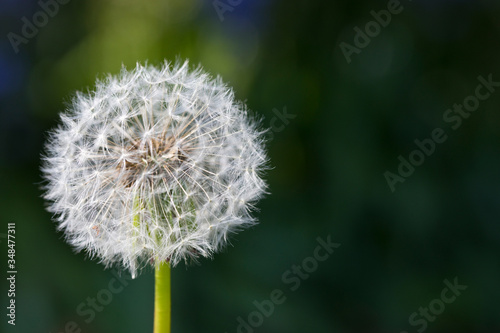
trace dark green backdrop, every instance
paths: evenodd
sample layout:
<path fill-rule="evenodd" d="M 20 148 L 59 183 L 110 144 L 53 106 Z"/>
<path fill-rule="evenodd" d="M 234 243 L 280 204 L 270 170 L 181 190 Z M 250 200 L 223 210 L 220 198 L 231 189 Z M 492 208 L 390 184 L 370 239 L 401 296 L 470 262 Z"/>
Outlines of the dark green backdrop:
<path fill-rule="evenodd" d="M 54 1 L 1 0 L 0 58 L 1 138 L 0 212 L 1 332 L 153 332 L 153 273 L 147 270 L 116 293 L 109 293 L 109 283 L 115 279 L 114 271 L 72 251 L 55 228 L 41 198 L 39 165 L 43 141 L 74 92 L 91 88 L 96 77 L 119 72 L 122 63 L 130 67 L 138 61 L 159 64 L 165 59 L 188 58 L 223 77 L 256 114 L 265 117 L 264 125 L 273 128 L 268 147 L 273 169 L 267 174 L 271 195 L 259 203 L 259 225 L 234 236 L 231 246 L 211 260 L 202 260 L 198 266 L 178 266 L 173 271 L 173 332 L 375 332 L 499 332 L 500 168 L 500 92 L 494 90 L 454 129 L 458 121 L 443 118 L 460 115 L 447 110 L 466 101 L 473 104 L 479 75 L 500 82 L 500 5 L 498 1 L 447 0 L 403 1 L 398 5 L 390 1 L 284 1 L 242 0 L 60 1 L 57 8 L 44 6 Z M 17 236 L 16 326 L 7 325 L 7 264 L 6 222 L 16 222 Z M 281 290 L 286 300 L 260 320 L 255 302 L 267 301 L 275 288 Z M 316 267 L 312 261 L 318 238 L 327 239 L 341 245 Z M 430 152 L 432 132 L 440 128 L 447 139 L 426 156 L 418 152 L 417 141 L 426 143 Z M 106 303 L 94 316 L 80 314 L 89 298 L 99 298 Z M 290 282 L 293 267 L 304 261 L 311 272 Z M 398 174 L 399 159 L 409 160 L 411 154 L 418 166 Z M 468 289 L 453 293 L 445 288 L 456 279 Z M 393 192 L 385 179 L 388 171 L 396 185 Z M 238 317 L 259 327 L 239 327 Z M 28 22 L 40 24 L 36 32 L 24 27 Z M 370 23 L 376 15 L 385 24 Z M 370 37 L 362 34 L 368 24 Z M 54 15 L 42 15 L 45 7 Z M 431 305 L 428 315 L 419 313 Z"/>

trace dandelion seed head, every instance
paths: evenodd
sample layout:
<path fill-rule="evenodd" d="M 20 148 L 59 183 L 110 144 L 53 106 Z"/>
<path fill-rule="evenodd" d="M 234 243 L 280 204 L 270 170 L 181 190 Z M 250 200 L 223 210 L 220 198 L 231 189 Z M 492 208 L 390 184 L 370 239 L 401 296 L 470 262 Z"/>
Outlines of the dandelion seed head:
<path fill-rule="evenodd" d="M 88 94 L 77 93 L 66 113 L 62 114 L 59 127 L 50 133 L 46 148 L 42 170 L 45 180 L 45 197 L 50 203 L 48 208 L 68 241 L 79 251 L 83 250 L 107 265 L 119 264 L 130 270 L 133 276 L 147 263 L 169 261 L 173 267 L 181 261 L 211 256 L 227 243 L 229 235 L 255 223 L 255 219 L 251 216 L 255 203 L 265 192 L 266 185 L 261 176 L 267 161 L 263 145 L 262 132 L 258 130 L 256 121 L 248 116 L 244 105 L 235 100 L 233 92 L 218 78 L 213 79 L 200 68 L 191 71 L 186 63 L 173 65 L 166 63 L 160 68 L 139 64 L 131 71 L 123 69 L 120 74 L 97 82 L 96 89 Z"/>

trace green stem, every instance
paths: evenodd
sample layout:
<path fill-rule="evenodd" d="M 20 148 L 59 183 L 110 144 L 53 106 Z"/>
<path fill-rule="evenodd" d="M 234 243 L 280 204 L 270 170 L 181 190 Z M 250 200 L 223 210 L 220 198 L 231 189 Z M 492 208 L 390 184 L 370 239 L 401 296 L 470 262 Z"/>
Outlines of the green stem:
<path fill-rule="evenodd" d="M 168 262 L 162 262 L 155 266 L 155 299 L 154 322 L 154 333 L 170 333 L 171 315 L 171 299 L 170 284 L 171 286 L 170 277 L 170 266 Z"/>

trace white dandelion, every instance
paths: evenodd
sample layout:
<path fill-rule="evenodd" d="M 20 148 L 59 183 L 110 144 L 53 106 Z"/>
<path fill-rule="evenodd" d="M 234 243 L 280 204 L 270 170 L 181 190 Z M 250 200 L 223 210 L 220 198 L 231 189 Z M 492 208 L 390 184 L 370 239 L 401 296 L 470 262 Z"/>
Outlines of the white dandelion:
<path fill-rule="evenodd" d="M 133 276 L 147 263 L 169 262 L 171 266 L 200 256 L 209 257 L 227 243 L 229 235 L 255 223 L 251 215 L 255 203 L 264 194 L 266 185 L 261 176 L 267 160 L 263 145 L 262 132 L 257 129 L 257 123 L 248 116 L 244 105 L 236 101 L 232 90 L 222 83 L 220 78 L 213 79 L 200 68 L 191 71 L 186 63 L 171 66 L 166 62 L 162 68 L 138 65 L 131 71 L 123 70 L 119 75 L 97 82 L 96 90 L 87 94 L 78 93 L 66 113 L 62 114 L 60 126 L 51 133 L 46 148 L 42 170 L 46 181 L 44 197 L 50 201 L 49 209 L 66 238 L 78 251 L 84 250 L 107 266 L 119 264 L 130 270 Z"/>

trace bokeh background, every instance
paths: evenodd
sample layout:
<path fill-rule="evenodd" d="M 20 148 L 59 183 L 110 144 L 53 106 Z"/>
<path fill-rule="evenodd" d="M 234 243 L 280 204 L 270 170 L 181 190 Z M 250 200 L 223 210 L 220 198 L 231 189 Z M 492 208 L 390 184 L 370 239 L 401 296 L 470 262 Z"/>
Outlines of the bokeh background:
<path fill-rule="evenodd" d="M 1 235 L 0 332 L 153 332 L 153 271 L 146 270 L 111 299 L 89 324 L 75 309 L 107 287 L 114 272 L 72 250 L 56 230 L 41 198 L 40 157 L 47 131 L 57 125 L 58 116 L 75 91 L 91 89 L 96 78 L 145 61 L 155 64 L 184 57 L 223 77 L 256 114 L 264 117 L 264 126 L 277 125 L 268 146 L 273 168 L 266 174 L 272 194 L 259 203 L 259 225 L 234 236 L 231 247 L 211 260 L 202 260 L 200 265 L 176 267 L 173 271 L 173 332 L 238 332 L 238 317 L 246 318 L 256 309 L 253 302 L 268 299 L 272 289 L 283 289 L 287 298 L 254 332 L 416 332 L 424 326 L 411 326 L 409 316 L 441 296 L 445 278 L 469 287 L 424 329 L 428 332 L 500 332 L 500 264 L 500 91 L 493 93 L 455 132 L 441 119 L 446 110 L 475 92 L 479 74 L 500 81 L 500 2 L 463 0 L 402 1 L 403 10 L 348 63 L 339 48 L 342 42 L 353 44 L 354 28 L 373 20 L 369 11 L 387 9 L 387 1 L 327 1 L 293 2 L 281 0 L 150 0 L 66 1 L 38 32 L 15 50 L 7 37 L 10 31 L 20 36 L 24 17 L 30 21 L 43 7 L 34 0 L 1 0 L 0 79 L 1 116 L 0 125 L 0 202 L 1 234 L 5 234 L 7 221 L 17 224 L 17 319 L 15 328 L 5 322 L 7 241 Z M 404 183 L 398 183 L 393 194 L 384 177 L 384 171 L 397 172 L 399 154 L 405 157 L 416 148 L 414 140 L 428 138 L 433 129 L 442 127 L 449 137 Z M 281 275 L 313 254 L 318 236 L 342 245 L 292 292 Z M 272 120 L 285 111 L 291 116 L 286 121 Z"/>

